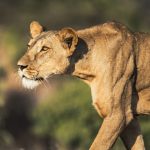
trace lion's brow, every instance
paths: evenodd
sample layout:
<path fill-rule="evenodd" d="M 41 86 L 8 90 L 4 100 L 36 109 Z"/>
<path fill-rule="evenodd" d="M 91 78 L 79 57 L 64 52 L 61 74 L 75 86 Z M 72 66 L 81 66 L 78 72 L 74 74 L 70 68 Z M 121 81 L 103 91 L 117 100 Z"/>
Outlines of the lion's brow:
<path fill-rule="evenodd" d="M 34 42 L 30 45 L 31 49 L 40 39 L 44 38 L 43 39 L 47 37 L 48 35 L 49 39 L 53 33 L 54 32 L 50 32 L 50 31 L 36 38 Z"/>

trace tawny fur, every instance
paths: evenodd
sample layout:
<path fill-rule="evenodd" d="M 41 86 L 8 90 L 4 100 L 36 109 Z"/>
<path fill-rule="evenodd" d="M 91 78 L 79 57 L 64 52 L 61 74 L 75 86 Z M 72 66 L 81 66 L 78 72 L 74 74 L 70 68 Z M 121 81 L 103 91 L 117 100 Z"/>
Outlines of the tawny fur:
<path fill-rule="evenodd" d="M 28 50 L 24 56 L 19 60 L 18 65 L 23 67 L 25 69 L 19 69 L 23 78 L 37 82 L 37 79 L 47 78 L 54 74 L 68 74 L 79 77 L 91 87 L 91 91 L 93 104 L 100 116 L 104 118 L 103 123 L 90 149 L 91 150 L 109 150 L 113 145 L 118 137 L 120 136 L 124 143 L 127 149 L 134 150 L 144 150 L 144 144 L 138 121 L 136 118 L 137 115 L 150 114 L 150 35 L 142 33 L 133 33 L 125 26 L 119 23 L 111 22 L 85 29 L 77 31 L 70 28 L 66 28 L 59 31 L 50 31 L 44 32 L 38 22 L 32 22 L 30 31 L 33 37 L 30 41 Z M 35 31 L 36 28 L 36 35 Z"/>

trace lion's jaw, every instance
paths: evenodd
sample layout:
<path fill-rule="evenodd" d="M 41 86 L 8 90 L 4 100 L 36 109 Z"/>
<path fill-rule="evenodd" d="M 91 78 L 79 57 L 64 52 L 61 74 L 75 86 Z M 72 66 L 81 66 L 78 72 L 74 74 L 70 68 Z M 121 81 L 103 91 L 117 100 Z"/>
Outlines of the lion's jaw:
<path fill-rule="evenodd" d="M 43 79 L 31 79 L 26 77 L 23 73 L 24 72 L 19 69 L 18 72 L 19 76 L 20 76 L 23 87 L 27 89 L 33 89 L 37 87 L 39 84 L 40 86 L 40 82 L 41 83 Z"/>
<path fill-rule="evenodd" d="M 24 88 L 29 89 L 33 89 L 37 87 L 40 83 L 39 81 L 29 79 L 25 77 L 23 77 L 22 80 L 22 86 L 23 84 Z"/>

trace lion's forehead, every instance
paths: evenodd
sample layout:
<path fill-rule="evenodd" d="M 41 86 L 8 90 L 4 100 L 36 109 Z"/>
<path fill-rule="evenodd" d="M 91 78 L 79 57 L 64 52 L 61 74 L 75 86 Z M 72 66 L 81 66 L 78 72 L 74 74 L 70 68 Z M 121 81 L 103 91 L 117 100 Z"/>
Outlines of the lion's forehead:
<path fill-rule="evenodd" d="M 46 42 L 47 40 L 50 44 L 55 38 L 55 33 L 57 32 L 53 31 L 49 31 L 47 32 L 43 32 L 42 34 L 35 38 L 31 39 L 30 40 L 28 44 L 28 45 L 32 46 L 35 45 L 39 46 Z"/>

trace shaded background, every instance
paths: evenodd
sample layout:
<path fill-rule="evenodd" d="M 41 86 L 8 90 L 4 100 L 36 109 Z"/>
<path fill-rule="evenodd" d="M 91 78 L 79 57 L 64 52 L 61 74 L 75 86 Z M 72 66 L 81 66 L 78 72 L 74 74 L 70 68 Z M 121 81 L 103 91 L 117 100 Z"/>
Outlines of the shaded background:
<path fill-rule="evenodd" d="M 15 74 L 17 71 L 16 63 L 19 58 L 25 51 L 27 47 L 26 45 L 30 38 L 29 31 L 29 25 L 32 20 L 37 20 L 40 22 L 50 30 L 57 30 L 63 27 L 69 26 L 76 29 L 83 28 L 106 22 L 112 20 L 116 20 L 123 23 L 128 26 L 131 30 L 135 31 L 150 32 L 150 0 L 144 0 L 85 0 L 7 0 L 0 0 L 0 149 L 3 150 L 79 150 L 87 150 L 94 139 L 102 121 L 92 106 L 90 91 L 89 87 L 76 78 L 57 77 L 50 79 L 50 81 L 36 90 L 32 91 L 26 91 L 21 88 L 19 80 Z M 150 145 L 149 141 L 150 135 L 150 119 L 147 117 L 140 117 L 142 129 L 144 135 L 145 143 L 147 150 L 150 149 Z M 113 150 L 124 150 L 124 146 L 119 139 Z"/>

